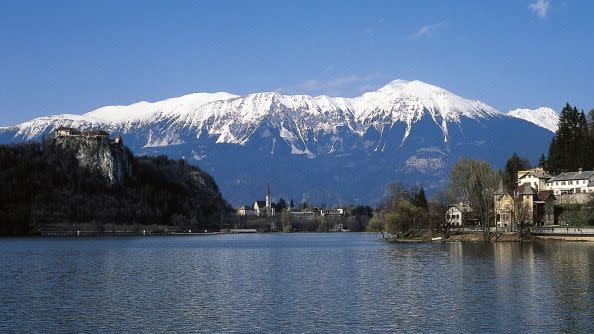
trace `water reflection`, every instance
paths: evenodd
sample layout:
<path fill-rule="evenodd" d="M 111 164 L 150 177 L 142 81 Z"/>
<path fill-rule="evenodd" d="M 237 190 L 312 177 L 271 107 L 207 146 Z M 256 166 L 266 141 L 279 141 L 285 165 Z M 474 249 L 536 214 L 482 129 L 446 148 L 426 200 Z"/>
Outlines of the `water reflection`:
<path fill-rule="evenodd" d="M 256 332 L 278 333 L 303 332 L 513 332 L 594 332 L 592 307 L 594 300 L 593 271 L 594 244 L 555 242 L 513 243 L 390 244 L 376 241 L 377 237 L 370 234 L 343 233 L 339 234 L 282 234 L 171 238 L 89 239 L 84 240 L 6 239 L 0 241 L 0 283 L 0 332 L 107 332 L 123 329 L 127 332 Z"/>

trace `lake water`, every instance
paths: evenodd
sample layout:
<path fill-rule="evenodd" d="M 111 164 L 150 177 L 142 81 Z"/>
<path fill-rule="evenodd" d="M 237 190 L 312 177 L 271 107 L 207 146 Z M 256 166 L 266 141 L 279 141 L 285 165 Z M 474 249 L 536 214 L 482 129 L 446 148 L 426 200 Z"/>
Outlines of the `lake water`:
<path fill-rule="evenodd" d="M 119 332 L 149 333 L 153 332 L 314 333 L 421 332 L 426 333 L 547 332 L 594 333 L 594 243 L 538 242 L 525 244 L 507 243 L 391 244 L 377 241 L 377 235 L 360 233 L 306 234 L 275 234 L 75 239 L 0 239 L 0 332 L 87 332 L 96 333 Z"/>

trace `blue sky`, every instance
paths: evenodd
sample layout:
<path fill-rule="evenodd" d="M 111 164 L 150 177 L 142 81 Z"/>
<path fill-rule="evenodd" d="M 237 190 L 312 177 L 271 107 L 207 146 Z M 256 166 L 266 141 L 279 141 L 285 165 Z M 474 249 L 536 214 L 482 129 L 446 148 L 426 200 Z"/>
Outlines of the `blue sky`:
<path fill-rule="evenodd" d="M 394 79 L 420 80 L 440 86 L 465 97 L 479 99 L 503 111 L 519 107 L 549 106 L 557 110 L 567 101 L 589 110 L 594 107 L 594 1 L 548 0 L 472 1 L 203 1 L 51 1 L 3 0 L 0 4 L 0 125 L 9 125 L 43 115 L 63 113 L 83 113 L 104 105 L 127 104 L 142 100 L 152 101 L 199 91 L 226 91 L 239 94 L 261 91 L 352 96 L 377 88 Z"/>

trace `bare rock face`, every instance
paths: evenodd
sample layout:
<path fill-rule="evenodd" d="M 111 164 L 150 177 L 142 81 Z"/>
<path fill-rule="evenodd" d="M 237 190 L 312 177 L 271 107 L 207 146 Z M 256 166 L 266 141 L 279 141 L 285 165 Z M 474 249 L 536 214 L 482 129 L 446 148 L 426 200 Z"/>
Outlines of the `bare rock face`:
<path fill-rule="evenodd" d="M 109 140 L 104 138 L 66 137 L 56 137 L 56 143 L 66 149 L 74 151 L 76 159 L 78 160 L 79 165 L 103 176 L 111 184 L 122 184 L 126 176 L 130 176 L 132 172 L 131 159 L 131 154 L 128 149 Z"/>

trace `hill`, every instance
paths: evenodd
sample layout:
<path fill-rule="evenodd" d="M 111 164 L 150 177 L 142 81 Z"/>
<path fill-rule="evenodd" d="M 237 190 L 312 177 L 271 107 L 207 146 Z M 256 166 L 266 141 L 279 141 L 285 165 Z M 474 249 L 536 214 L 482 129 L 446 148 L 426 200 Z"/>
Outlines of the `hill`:
<path fill-rule="evenodd" d="M 228 207 L 212 177 L 198 168 L 180 160 L 176 161 L 163 157 L 135 157 L 128 148 L 103 138 L 61 138 L 57 137 L 37 142 L 0 146 L 0 235 L 18 235 L 34 233 L 45 226 L 56 224 L 94 223 L 99 224 L 144 224 L 187 225 L 202 229 L 218 225 Z"/>

